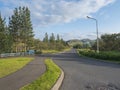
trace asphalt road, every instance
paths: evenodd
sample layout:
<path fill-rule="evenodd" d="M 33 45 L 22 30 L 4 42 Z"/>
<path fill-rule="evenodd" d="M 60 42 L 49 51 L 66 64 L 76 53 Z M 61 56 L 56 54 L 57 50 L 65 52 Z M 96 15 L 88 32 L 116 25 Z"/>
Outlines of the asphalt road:
<path fill-rule="evenodd" d="M 51 57 L 54 59 L 55 63 L 59 65 L 63 70 L 65 73 L 65 78 L 61 87 L 60 90 L 120 90 L 120 65 L 118 64 L 114 64 L 100 61 L 93 59 L 91 59 L 83 57 L 78 56 L 75 50 L 71 50 L 70 52 L 63 53 L 50 56 Z"/>
<path fill-rule="evenodd" d="M 44 58 L 36 57 L 35 56 L 35 60 L 32 61 L 24 67 L 16 72 L 7 76 L 3 78 L 0 78 L 0 90 L 20 90 L 18 89 L 25 85 L 29 83 L 30 83 L 36 79 L 45 72 L 46 68 L 46 66 L 44 64 Z"/>

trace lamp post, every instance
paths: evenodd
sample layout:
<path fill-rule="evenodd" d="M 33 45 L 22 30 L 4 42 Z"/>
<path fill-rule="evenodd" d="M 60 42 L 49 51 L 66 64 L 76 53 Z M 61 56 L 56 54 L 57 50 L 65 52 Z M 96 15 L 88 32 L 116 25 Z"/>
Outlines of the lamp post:
<path fill-rule="evenodd" d="M 88 19 L 91 19 L 95 21 L 96 23 L 96 28 L 97 40 L 97 53 L 99 53 L 99 44 L 98 31 L 98 23 L 97 19 L 87 16 Z"/>

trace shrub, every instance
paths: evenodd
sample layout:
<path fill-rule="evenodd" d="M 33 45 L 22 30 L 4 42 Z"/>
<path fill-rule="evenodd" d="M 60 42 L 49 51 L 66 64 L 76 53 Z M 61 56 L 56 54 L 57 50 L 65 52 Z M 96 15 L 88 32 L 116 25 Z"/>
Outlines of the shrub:
<path fill-rule="evenodd" d="M 42 54 L 42 51 L 36 51 L 35 54 Z"/>
<path fill-rule="evenodd" d="M 95 51 L 91 50 L 79 50 L 79 54 L 81 54 L 85 56 L 91 57 L 99 59 L 107 60 L 111 60 L 120 61 L 120 53 L 118 52 L 106 52 L 108 51 L 104 52 L 96 53 Z"/>

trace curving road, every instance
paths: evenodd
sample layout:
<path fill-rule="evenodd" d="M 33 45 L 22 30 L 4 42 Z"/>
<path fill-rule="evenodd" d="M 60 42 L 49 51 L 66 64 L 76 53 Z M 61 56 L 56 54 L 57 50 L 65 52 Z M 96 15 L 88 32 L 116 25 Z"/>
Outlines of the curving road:
<path fill-rule="evenodd" d="M 107 62 L 98 61 L 96 60 L 83 57 L 79 57 L 76 52 L 75 50 L 71 50 L 71 51 L 64 53 L 53 55 L 49 57 L 52 57 L 56 64 L 57 64 L 64 70 L 65 74 L 65 78 L 61 87 L 60 90 L 120 90 L 120 66 L 119 64 L 105 63 Z"/>
<path fill-rule="evenodd" d="M 61 90 L 120 90 L 120 64 L 116 64 L 108 63 L 100 61 L 94 60 L 96 59 L 91 59 L 83 57 L 79 57 L 74 49 L 71 51 L 59 54 L 45 55 L 41 55 L 31 62 L 23 68 L 12 74 L 3 78 L 0 78 L 0 90 L 17 90 L 21 87 L 33 81 L 34 80 L 44 72 L 46 68 L 45 67 L 44 63 L 43 63 L 45 58 L 48 57 L 52 57 L 56 64 L 57 64 L 63 69 L 65 73 L 65 77 L 63 81 L 63 83 L 60 89 Z"/>
<path fill-rule="evenodd" d="M 9 75 L 5 77 L 1 78 L 0 79 L 0 90 L 18 90 L 25 85 L 26 85 L 32 82 L 33 81 L 45 72 L 46 68 L 44 64 L 44 59 L 46 58 L 41 58 L 36 56 L 35 58 L 36 59 L 32 61 L 25 66 L 21 69 L 17 71 L 16 72 Z"/>

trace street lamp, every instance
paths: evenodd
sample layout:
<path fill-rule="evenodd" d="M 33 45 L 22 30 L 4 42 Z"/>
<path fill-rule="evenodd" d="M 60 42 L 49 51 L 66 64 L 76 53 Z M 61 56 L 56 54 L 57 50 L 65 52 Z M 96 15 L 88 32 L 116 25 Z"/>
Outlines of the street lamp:
<path fill-rule="evenodd" d="M 88 20 L 89 19 L 95 20 L 96 24 L 96 28 L 97 40 L 97 53 L 99 53 L 99 44 L 98 31 L 98 23 L 97 19 L 87 16 Z"/>

